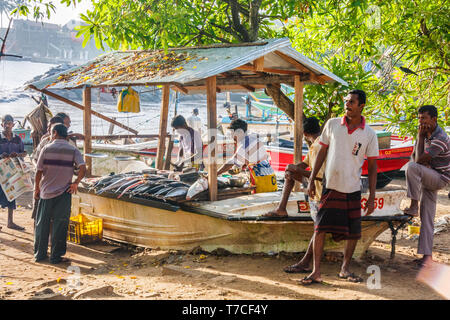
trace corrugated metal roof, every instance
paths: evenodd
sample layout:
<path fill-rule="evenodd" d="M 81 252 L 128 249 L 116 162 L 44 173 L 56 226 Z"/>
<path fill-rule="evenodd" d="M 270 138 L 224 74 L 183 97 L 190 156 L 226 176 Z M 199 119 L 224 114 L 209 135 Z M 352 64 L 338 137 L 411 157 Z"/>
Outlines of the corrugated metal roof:
<path fill-rule="evenodd" d="M 253 44 L 229 45 L 189 48 L 178 48 L 170 49 L 167 55 L 163 50 L 143 51 L 118 51 L 102 55 L 82 65 L 33 83 L 27 86 L 40 90 L 45 89 L 65 89 L 80 88 L 84 86 L 123 86 L 154 85 L 175 83 L 183 85 L 223 73 L 252 62 L 256 59 L 269 54 L 275 51 L 279 51 L 291 57 L 317 75 L 326 75 L 326 82 L 337 81 L 346 85 L 346 82 L 293 49 L 288 38 L 272 39 Z M 296 69 L 291 65 L 291 71 Z M 290 67 L 283 66 L 286 70 Z"/>

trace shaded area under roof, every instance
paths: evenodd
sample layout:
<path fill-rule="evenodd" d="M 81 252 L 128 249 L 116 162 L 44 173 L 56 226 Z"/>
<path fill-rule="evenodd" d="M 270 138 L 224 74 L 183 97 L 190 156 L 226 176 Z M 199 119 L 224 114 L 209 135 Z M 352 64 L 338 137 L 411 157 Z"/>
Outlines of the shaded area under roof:
<path fill-rule="evenodd" d="M 81 88 L 85 86 L 98 87 L 129 86 L 150 86 L 166 84 L 171 84 L 185 93 L 200 92 L 204 90 L 204 79 L 213 76 L 223 77 L 218 79 L 218 88 L 222 85 L 231 91 L 242 91 L 242 87 L 249 90 L 263 88 L 268 81 L 289 83 L 291 78 L 296 74 L 302 75 L 305 82 L 316 83 L 337 82 L 347 85 L 345 81 L 301 54 L 291 47 L 288 37 L 281 39 L 273 39 L 252 43 L 214 45 L 202 47 L 180 48 L 171 48 L 166 55 L 163 50 L 118 51 L 102 55 L 80 66 L 75 67 L 53 76 L 31 83 L 27 87 L 39 90 L 50 89 L 70 89 Z M 247 86 L 238 85 L 234 88 L 231 84 L 233 78 L 244 78 Z M 255 62 L 258 58 L 262 64 L 256 69 Z M 265 77 L 265 82 L 257 80 Z"/>

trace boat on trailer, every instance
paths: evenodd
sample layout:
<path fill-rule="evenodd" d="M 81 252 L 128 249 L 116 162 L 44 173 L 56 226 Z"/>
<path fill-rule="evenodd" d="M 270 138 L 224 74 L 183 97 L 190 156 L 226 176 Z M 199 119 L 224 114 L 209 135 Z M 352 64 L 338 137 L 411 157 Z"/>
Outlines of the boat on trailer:
<path fill-rule="evenodd" d="M 190 201 L 182 200 L 178 202 L 121 197 L 117 200 L 117 194 L 106 192 L 98 195 L 86 188 L 79 187 L 79 192 L 72 199 L 72 215 L 84 214 L 90 217 L 103 219 L 103 227 L 104 237 L 112 240 L 144 247 L 180 250 L 189 250 L 199 247 L 208 252 L 221 248 L 237 254 L 293 252 L 305 252 L 314 231 L 314 226 L 309 212 L 309 208 L 304 192 L 292 192 L 287 205 L 288 218 L 273 218 L 260 216 L 278 205 L 282 192 L 249 194 L 226 198 L 232 188 L 219 192 L 225 198 L 214 201 Z M 382 220 L 387 217 L 395 218 L 401 214 L 400 203 L 405 194 L 404 190 L 377 192 L 374 213 L 369 217 L 363 217 L 362 226 L 362 236 L 355 251 L 355 256 L 359 257 L 364 254 L 370 245 L 379 235 L 390 227 L 387 221 Z M 345 241 L 335 242 L 327 235 L 324 251 L 338 251 L 344 248 Z M 366 205 L 368 194 L 362 194 L 361 207 Z M 234 194 L 243 193 L 236 190 Z"/>

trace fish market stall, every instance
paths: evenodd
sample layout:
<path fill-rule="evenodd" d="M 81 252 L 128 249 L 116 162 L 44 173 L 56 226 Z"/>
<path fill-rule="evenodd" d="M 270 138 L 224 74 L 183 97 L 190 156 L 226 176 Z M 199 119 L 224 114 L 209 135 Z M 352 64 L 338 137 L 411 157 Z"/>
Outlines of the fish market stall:
<path fill-rule="evenodd" d="M 276 205 L 281 196 L 281 192 L 253 193 L 253 187 L 234 179 L 217 176 L 218 162 L 217 102 L 216 97 L 217 92 L 253 92 L 257 90 L 266 90 L 278 108 L 293 120 L 294 152 L 293 162 L 298 164 L 302 160 L 303 122 L 303 92 L 305 84 L 348 83 L 299 53 L 290 45 L 289 38 L 265 40 L 251 43 L 217 44 L 202 47 L 180 48 L 170 48 L 166 50 L 117 51 L 103 55 L 82 65 L 28 85 L 32 89 L 37 90 L 83 111 L 84 139 L 83 147 L 87 169 L 87 177 L 72 200 L 72 215 L 83 213 L 104 219 L 104 237 L 118 241 L 143 246 L 173 249 L 191 249 L 199 245 L 207 251 L 222 248 L 237 253 L 296 251 L 304 251 L 313 232 L 313 224 L 308 212 L 307 200 L 302 192 L 292 192 L 288 206 L 289 217 L 280 219 L 260 216 Z M 109 176 L 93 177 L 91 117 L 96 116 L 136 135 L 137 131 L 103 115 L 93 110 L 91 104 L 91 88 L 117 88 L 135 92 L 131 87 L 141 87 L 162 86 L 159 131 L 156 150 L 155 169 L 134 170 L 117 170 Z M 169 169 L 171 150 L 167 146 L 172 146 L 168 131 L 168 118 L 170 89 L 185 94 L 206 93 L 207 123 L 207 156 L 204 160 L 205 172 L 187 172 L 175 174 Z M 377 211 L 370 218 L 394 217 L 401 212 L 398 207 L 405 191 L 397 191 L 390 193 L 378 193 Z M 392 226 L 381 221 L 363 221 L 362 239 L 358 244 L 356 255 L 360 255 L 381 232 Z M 64 98 L 54 90 L 83 89 L 82 105 Z M 294 102 L 281 91 L 281 84 L 287 84 L 294 88 Z M 342 243 L 335 243 L 328 239 L 324 250 L 341 248 Z M 293 191 L 300 191 L 298 183 Z"/>

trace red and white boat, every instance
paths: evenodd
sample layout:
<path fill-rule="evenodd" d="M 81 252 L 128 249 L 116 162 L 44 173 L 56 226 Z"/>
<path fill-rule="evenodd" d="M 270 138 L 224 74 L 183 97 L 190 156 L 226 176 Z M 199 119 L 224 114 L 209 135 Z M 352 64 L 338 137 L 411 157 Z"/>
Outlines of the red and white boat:
<path fill-rule="evenodd" d="M 377 160 L 377 170 L 378 174 L 377 179 L 377 188 L 382 188 L 392 181 L 395 176 L 399 174 L 404 165 L 408 163 L 414 147 L 412 139 L 411 137 L 403 138 L 395 135 L 391 135 L 391 147 L 386 149 L 379 149 L 379 157 Z M 288 164 L 294 163 L 293 145 L 292 141 L 280 139 L 278 144 L 269 144 L 266 148 L 270 155 L 271 160 L 271 164 L 274 170 L 280 172 L 284 172 Z M 362 176 L 368 176 L 367 160 L 365 160 L 362 169 Z M 303 146 L 303 158 L 305 157 L 308 149 L 305 143 Z"/>

